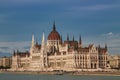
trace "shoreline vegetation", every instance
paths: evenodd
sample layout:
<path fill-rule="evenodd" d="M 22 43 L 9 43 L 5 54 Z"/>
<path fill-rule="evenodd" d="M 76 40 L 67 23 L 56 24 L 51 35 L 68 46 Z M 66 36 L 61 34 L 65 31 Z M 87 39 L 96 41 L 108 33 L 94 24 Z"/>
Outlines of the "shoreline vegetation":
<path fill-rule="evenodd" d="M 77 76 L 82 75 L 94 75 L 98 76 L 96 75 L 103 76 L 120 76 L 120 71 L 119 70 L 117 71 L 113 71 L 115 72 L 109 71 L 111 72 L 101 71 L 91 71 L 93 72 L 89 71 L 78 71 L 80 72 L 76 71 L 65 71 L 61 72 L 55 71 L 0 71 L 0 73 L 4 73 L 17 74 L 45 74 L 58 75 L 79 75 Z"/>

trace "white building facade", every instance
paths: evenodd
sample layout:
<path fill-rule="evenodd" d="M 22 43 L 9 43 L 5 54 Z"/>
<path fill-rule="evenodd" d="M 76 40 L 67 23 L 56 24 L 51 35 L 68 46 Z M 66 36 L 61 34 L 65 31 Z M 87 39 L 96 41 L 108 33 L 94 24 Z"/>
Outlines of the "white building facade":
<path fill-rule="evenodd" d="M 29 56 L 27 57 L 27 61 L 30 61 L 28 62 L 27 63 L 27 70 L 36 71 L 43 71 L 50 70 L 48 71 L 59 70 L 65 70 L 70 71 L 78 69 L 90 69 L 107 68 L 107 61 L 108 53 L 107 46 L 106 46 L 103 48 L 102 48 L 99 46 L 97 47 L 93 44 L 88 45 L 87 47 L 83 47 L 82 44 L 81 36 L 79 37 L 79 41 L 74 40 L 74 36 L 73 35 L 73 40 L 69 40 L 69 35 L 67 35 L 67 39 L 64 41 L 62 40 L 62 36 L 57 32 L 56 27 L 54 22 L 53 27 L 53 29 L 48 36 L 47 41 L 46 43 L 45 41 L 45 37 L 43 32 L 42 39 L 42 40 L 41 44 L 35 43 L 34 35 L 33 34 L 32 39 L 31 46 Z M 11 58 L 13 59 L 12 62 L 15 68 L 21 68 L 17 65 L 21 65 L 18 63 L 19 59 L 17 58 Z M 16 59 L 17 61 L 17 62 L 15 61 Z M 24 68 L 25 69 L 26 71 L 26 68 Z M 14 55 L 13 57 L 15 57 Z M 15 66 L 16 64 L 16 67 Z"/>

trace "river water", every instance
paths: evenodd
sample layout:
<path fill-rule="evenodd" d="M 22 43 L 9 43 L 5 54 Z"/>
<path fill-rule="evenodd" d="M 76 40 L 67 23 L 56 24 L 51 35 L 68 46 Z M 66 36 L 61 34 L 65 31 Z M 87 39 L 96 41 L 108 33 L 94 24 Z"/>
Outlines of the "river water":
<path fill-rule="evenodd" d="M 0 80 L 120 80 L 120 76 L 94 76 L 82 75 L 78 76 L 72 75 L 54 75 L 40 74 L 20 74 L 6 73 L 0 73 Z"/>

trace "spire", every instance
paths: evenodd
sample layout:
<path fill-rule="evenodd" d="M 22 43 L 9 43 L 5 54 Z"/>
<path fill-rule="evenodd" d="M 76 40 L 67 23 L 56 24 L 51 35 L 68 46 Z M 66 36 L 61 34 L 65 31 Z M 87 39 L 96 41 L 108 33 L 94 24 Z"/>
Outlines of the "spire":
<path fill-rule="evenodd" d="M 18 55 L 19 51 L 17 48 L 17 53 Z"/>
<path fill-rule="evenodd" d="M 107 51 L 107 43 L 105 43 L 105 48 Z"/>
<path fill-rule="evenodd" d="M 69 34 L 67 34 L 67 41 L 69 41 Z"/>
<path fill-rule="evenodd" d="M 82 44 L 81 35 L 79 35 L 79 44 Z"/>
<path fill-rule="evenodd" d="M 45 44 L 45 38 L 44 33 L 43 31 L 42 40 L 42 44 L 40 45 L 44 46 Z"/>
<path fill-rule="evenodd" d="M 54 20 L 53 27 L 54 32 L 56 29 L 55 25 L 55 21 Z"/>
<path fill-rule="evenodd" d="M 61 45 L 62 43 L 62 34 L 61 36 Z"/>
<path fill-rule="evenodd" d="M 13 53 L 15 53 L 15 50 L 13 50 Z"/>
<path fill-rule="evenodd" d="M 98 47 L 98 51 L 100 51 L 101 47 L 99 43 Z"/>
<path fill-rule="evenodd" d="M 38 40 L 36 38 L 36 45 L 38 45 Z"/>
<path fill-rule="evenodd" d="M 73 36 L 73 42 L 74 40 L 74 34 Z"/>
<path fill-rule="evenodd" d="M 34 42 L 34 35 L 32 35 L 32 43 L 31 47 L 33 47 L 35 43 Z"/>
<path fill-rule="evenodd" d="M 100 43 L 98 46 L 99 50 L 100 48 Z"/>
<path fill-rule="evenodd" d="M 14 49 L 13 51 L 13 56 L 15 56 L 15 52 L 16 53 Z"/>

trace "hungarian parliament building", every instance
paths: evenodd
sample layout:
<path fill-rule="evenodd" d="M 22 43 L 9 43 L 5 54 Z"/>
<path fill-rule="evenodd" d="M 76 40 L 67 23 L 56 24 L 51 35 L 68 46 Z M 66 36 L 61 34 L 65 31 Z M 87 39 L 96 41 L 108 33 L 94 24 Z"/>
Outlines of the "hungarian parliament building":
<path fill-rule="evenodd" d="M 49 71 L 60 70 L 69 71 L 83 69 L 106 69 L 108 66 L 108 51 L 107 46 L 105 43 L 105 47 L 101 47 L 100 45 L 96 46 L 93 44 L 91 44 L 85 47 L 82 46 L 82 41 L 81 36 L 79 36 L 79 40 L 74 40 L 74 36 L 72 40 L 69 39 L 69 35 L 68 34 L 65 41 L 62 40 L 62 35 L 61 37 L 59 33 L 56 29 L 55 22 L 54 22 L 52 31 L 49 34 L 47 38 L 47 43 L 45 39 L 44 32 L 42 35 L 42 39 L 41 44 L 38 44 L 38 42 L 35 42 L 34 35 L 32 35 L 32 39 L 31 44 L 30 51 L 25 52 L 15 51 L 14 52 L 12 56 L 12 64 L 11 69 L 16 70 L 20 70 L 37 71 Z"/>

